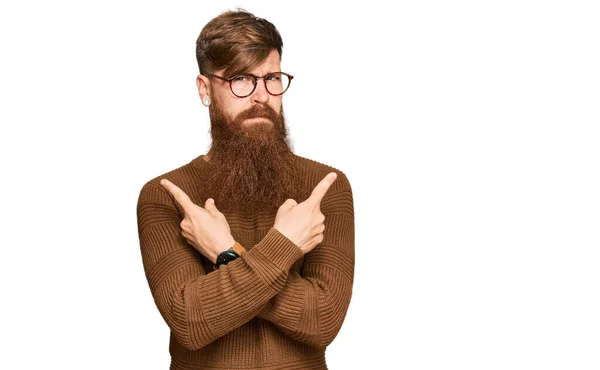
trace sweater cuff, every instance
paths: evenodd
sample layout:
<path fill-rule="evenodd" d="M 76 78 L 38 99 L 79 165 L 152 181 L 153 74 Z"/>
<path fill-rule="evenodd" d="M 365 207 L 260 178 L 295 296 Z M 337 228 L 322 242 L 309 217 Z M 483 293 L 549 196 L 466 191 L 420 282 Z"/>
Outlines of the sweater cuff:
<path fill-rule="evenodd" d="M 258 249 L 263 256 L 283 271 L 288 271 L 291 267 L 299 258 L 303 256 L 302 250 L 294 243 L 275 228 L 273 226 L 267 233 L 264 239 L 252 249 Z"/>

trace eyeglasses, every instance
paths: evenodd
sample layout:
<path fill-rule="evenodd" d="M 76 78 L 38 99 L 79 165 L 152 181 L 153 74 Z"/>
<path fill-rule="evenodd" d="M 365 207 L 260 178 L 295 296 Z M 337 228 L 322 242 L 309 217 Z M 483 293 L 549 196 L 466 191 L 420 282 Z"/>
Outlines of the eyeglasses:
<path fill-rule="evenodd" d="M 263 79 L 267 92 L 274 96 L 279 96 L 286 92 L 293 78 L 293 76 L 283 72 L 273 72 L 261 77 L 250 74 L 240 74 L 230 78 L 226 78 L 213 74 L 206 74 L 207 77 L 215 77 L 229 83 L 232 93 L 237 97 L 243 98 L 252 94 L 256 88 L 258 79 Z"/>

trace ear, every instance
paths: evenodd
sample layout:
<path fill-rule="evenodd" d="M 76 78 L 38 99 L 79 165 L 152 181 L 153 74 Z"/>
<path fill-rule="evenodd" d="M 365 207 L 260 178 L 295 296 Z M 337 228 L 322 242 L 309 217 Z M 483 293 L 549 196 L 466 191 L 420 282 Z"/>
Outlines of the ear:
<path fill-rule="evenodd" d="M 203 100 L 208 97 L 210 100 L 210 83 L 207 77 L 206 77 L 202 75 L 198 75 L 196 81 L 196 83 L 198 91 L 201 101 L 205 101 Z"/>

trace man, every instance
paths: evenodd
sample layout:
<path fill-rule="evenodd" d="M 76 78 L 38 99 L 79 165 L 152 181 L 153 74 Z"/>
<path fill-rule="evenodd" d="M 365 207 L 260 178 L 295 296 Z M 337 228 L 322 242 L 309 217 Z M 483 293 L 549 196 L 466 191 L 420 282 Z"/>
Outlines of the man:
<path fill-rule="evenodd" d="M 171 369 L 326 369 L 325 350 L 340 330 L 350 302 L 354 273 L 354 219 L 352 191 L 347 177 L 338 169 L 292 154 L 282 109 L 282 97 L 294 76 L 281 71 L 280 64 L 283 44 L 279 33 L 271 23 L 242 10 L 224 12 L 209 22 L 200 33 L 196 50 L 200 73 L 196 82 L 201 101 L 209 109 L 212 140 L 209 152 L 176 169 L 148 181 L 140 191 L 137 207 L 138 229 L 144 269 L 155 303 L 171 331 L 170 341 Z"/>

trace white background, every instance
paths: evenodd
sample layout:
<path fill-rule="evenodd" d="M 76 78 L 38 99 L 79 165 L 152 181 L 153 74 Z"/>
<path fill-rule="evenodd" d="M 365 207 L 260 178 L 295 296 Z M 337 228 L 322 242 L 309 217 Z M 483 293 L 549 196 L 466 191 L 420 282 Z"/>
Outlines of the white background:
<path fill-rule="evenodd" d="M 136 224 L 136 200 L 144 182 L 204 154 L 209 146 L 208 111 L 200 104 L 195 87 L 195 40 L 203 25 L 222 11 L 240 6 L 274 23 L 284 39 L 282 69 L 296 76 L 283 102 L 296 153 L 338 168 L 349 177 L 355 198 L 356 268 L 352 301 L 342 330 L 326 351 L 329 369 L 600 369 L 600 131 L 600 13 L 594 1 L 518 1 L 413 1 L 389 5 L 383 2 L 291 2 L 15 1 L 0 4 L 0 77 L 1 225 L 0 256 L 2 369 L 168 369 L 168 328 L 155 307 L 143 272 Z"/>

